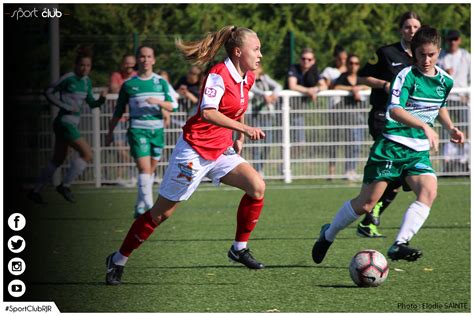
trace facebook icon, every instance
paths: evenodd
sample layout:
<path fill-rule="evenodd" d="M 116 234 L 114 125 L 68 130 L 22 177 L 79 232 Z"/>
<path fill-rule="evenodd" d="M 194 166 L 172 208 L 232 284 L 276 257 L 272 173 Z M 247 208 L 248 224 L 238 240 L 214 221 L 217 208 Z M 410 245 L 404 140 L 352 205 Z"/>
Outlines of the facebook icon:
<path fill-rule="evenodd" d="M 10 215 L 8 219 L 8 224 L 11 230 L 12 229 L 14 231 L 18 231 L 22 230 L 25 226 L 26 224 L 26 220 L 24 216 L 20 213 L 14 213 Z"/>

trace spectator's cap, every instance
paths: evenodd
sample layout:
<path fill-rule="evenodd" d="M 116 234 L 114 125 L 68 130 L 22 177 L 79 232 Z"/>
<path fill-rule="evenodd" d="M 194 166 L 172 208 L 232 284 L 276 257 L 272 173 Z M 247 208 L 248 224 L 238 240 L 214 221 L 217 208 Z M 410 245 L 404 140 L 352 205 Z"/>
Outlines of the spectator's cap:
<path fill-rule="evenodd" d="M 461 36 L 459 31 L 455 30 L 449 30 L 446 35 L 446 39 L 449 40 L 456 40 L 460 38 L 460 36 Z"/>

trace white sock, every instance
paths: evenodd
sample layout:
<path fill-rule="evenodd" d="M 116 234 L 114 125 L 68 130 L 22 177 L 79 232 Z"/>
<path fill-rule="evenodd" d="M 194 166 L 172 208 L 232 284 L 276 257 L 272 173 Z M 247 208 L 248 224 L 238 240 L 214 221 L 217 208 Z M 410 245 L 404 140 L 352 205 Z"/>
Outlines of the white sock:
<path fill-rule="evenodd" d="M 247 248 L 247 242 L 241 242 L 235 241 L 234 240 L 233 245 L 234 250 L 239 251 L 243 249 Z"/>
<path fill-rule="evenodd" d="M 152 174 L 150 174 L 146 189 L 146 194 L 144 197 L 146 208 L 147 210 L 152 208 L 154 203 L 153 197 L 153 193 L 154 175 Z"/>
<path fill-rule="evenodd" d="M 50 161 L 49 161 L 47 165 L 43 168 L 41 172 L 37 182 L 34 188 L 34 192 L 38 193 L 41 192 L 46 185 L 51 182 L 52 177 L 58 167 Z"/>
<path fill-rule="evenodd" d="M 345 228 L 358 219 L 360 215 L 356 214 L 351 205 L 350 201 L 346 201 L 337 213 L 333 219 L 330 225 L 329 229 L 326 230 L 325 235 L 326 240 L 332 242 L 340 231 Z"/>
<path fill-rule="evenodd" d="M 419 201 L 416 201 L 410 205 L 404 215 L 400 228 L 399 232 L 396 239 L 396 243 L 406 243 L 412 239 L 414 235 L 418 232 L 428 217 L 431 208 Z"/>
<path fill-rule="evenodd" d="M 127 263 L 128 257 L 125 256 L 120 253 L 120 251 L 116 251 L 113 256 L 112 258 L 112 262 L 117 265 L 123 266 Z"/>
<path fill-rule="evenodd" d="M 66 188 L 67 187 L 71 186 L 72 182 L 81 174 L 87 166 L 87 162 L 80 157 L 76 157 L 71 163 L 71 165 L 63 180 L 63 184 Z"/>
<path fill-rule="evenodd" d="M 146 194 L 147 196 L 149 190 L 150 174 L 144 173 L 140 173 L 138 176 L 138 180 L 137 184 L 138 188 L 137 197 L 137 203 L 136 201 L 137 208 L 143 208 L 147 209 Z"/>

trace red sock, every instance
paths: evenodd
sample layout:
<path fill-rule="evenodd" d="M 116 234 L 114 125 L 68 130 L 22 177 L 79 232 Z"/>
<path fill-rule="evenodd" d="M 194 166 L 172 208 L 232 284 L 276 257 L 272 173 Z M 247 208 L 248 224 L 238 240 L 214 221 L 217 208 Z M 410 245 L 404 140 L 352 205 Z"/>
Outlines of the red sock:
<path fill-rule="evenodd" d="M 158 225 L 156 221 L 154 221 L 149 211 L 147 211 L 136 219 L 132 225 L 119 250 L 121 254 L 128 257 L 132 252 L 132 251 L 136 249 L 152 234 L 154 230 Z"/>
<path fill-rule="evenodd" d="M 238 208 L 237 217 L 237 228 L 235 237 L 235 241 L 242 242 L 248 241 L 251 233 L 255 227 L 264 204 L 264 199 L 256 199 L 246 194 L 242 198 Z"/>

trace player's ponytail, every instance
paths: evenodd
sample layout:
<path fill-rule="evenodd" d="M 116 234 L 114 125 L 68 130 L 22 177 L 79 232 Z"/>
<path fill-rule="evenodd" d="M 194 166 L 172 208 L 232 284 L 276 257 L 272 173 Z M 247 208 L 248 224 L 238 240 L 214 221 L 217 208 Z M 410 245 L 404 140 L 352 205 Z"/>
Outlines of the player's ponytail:
<path fill-rule="evenodd" d="M 238 27 L 232 26 L 226 26 L 216 32 L 209 33 L 202 39 L 198 41 L 183 42 L 179 37 L 176 41 L 176 46 L 181 52 L 185 59 L 192 60 L 195 65 L 204 65 L 210 62 L 217 54 L 220 48 L 224 46 L 228 56 L 231 57 L 235 48 L 243 46 L 244 37 L 249 34 L 257 34 L 248 28 Z"/>

